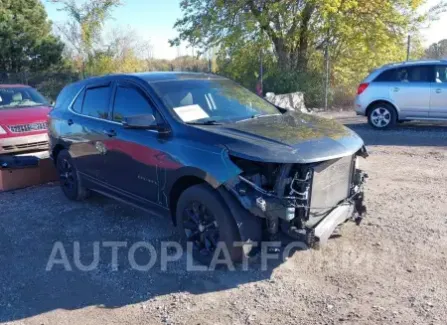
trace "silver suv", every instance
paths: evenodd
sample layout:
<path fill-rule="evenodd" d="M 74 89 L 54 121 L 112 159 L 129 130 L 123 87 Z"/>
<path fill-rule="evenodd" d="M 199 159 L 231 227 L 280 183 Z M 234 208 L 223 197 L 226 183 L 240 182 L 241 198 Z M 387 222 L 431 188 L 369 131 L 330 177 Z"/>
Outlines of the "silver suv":
<path fill-rule="evenodd" d="M 447 120 L 447 60 L 440 61 L 413 61 L 386 65 L 374 71 L 359 85 L 355 104 L 357 114 L 367 116 L 369 124 L 375 128 L 382 129 L 393 127 L 397 122 L 412 120 Z"/>

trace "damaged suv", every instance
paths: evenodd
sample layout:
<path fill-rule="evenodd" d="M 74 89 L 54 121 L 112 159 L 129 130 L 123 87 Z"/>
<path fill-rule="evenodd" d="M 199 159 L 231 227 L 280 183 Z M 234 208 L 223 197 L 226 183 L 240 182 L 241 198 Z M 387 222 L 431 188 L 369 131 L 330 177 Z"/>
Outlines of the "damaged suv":
<path fill-rule="evenodd" d="M 360 222 L 366 210 L 363 203 L 363 184 L 365 175 L 358 167 L 358 158 L 368 156 L 363 141 L 357 134 L 334 121 L 296 112 L 286 111 L 273 105 L 230 80 L 215 75 L 173 72 L 103 76 L 72 84 L 63 89 L 49 118 L 49 135 L 52 155 L 60 176 L 62 190 L 69 199 L 78 200 L 86 198 L 91 190 L 171 218 L 186 240 L 192 243 L 194 257 L 204 263 L 209 263 L 219 242 L 226 243 L 233 260 L 238 261 L 261 241 L 274 239 L 281 231 L 312 246 L 324 244 L 338 226 L 350 219 Z"/>

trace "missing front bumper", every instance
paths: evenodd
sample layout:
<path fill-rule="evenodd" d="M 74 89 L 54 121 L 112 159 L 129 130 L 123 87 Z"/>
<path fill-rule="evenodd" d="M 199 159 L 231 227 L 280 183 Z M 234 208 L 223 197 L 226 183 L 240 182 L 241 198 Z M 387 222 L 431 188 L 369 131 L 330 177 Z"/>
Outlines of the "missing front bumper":
<path fill-rule="evenodd" d="M 299 197 L 279 197 L 275 193 L 269 192 L 252 183 L 241 176 L 225 184 L 226 189 L 230 191 L 237 199 L 241 205 L 253 215 L 262 218 L 265 225 L 265 234 L 264 239 L 269 240 L 275 240 L 275 236 L 281 228 L 282 232 L 300 241 L 304 241 L 311 247 L 324 245 L 334 232 L 339 225 L 350 219 L 355 221 L 358 225 L 367 212 L 363 202 L 364 198 L 363 184 L 367 175 L 360 170 L 356 169 L 351 179 L 351 185 L 349 197 L 337 203 L 331 208 L 327 208 L 319 214 L 309 214 L 310 208 L 309 200 L 303 200 L 307 195 Z"/>

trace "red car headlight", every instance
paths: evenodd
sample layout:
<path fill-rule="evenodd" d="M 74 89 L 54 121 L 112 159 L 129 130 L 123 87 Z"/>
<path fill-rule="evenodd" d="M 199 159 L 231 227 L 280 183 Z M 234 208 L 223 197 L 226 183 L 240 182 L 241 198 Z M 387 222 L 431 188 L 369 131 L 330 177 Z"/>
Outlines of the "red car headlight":
<path fill-rule="evenodd" d="M 6 134 L 6 130 L 0 126 L 0 135 L 5 134 Z"/>

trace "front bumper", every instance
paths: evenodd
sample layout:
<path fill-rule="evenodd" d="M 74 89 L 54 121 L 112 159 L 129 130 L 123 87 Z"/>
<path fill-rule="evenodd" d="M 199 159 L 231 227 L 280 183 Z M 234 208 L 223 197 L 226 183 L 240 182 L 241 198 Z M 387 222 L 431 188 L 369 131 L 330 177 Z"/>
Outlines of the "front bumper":
<path fill-rule="evenodd" d="M 25 136 L 2 138 L 0 138 L 0 154 L 18 153 L 20 152 L 29 151 L 44 150 L 48 150 L 49 147 L 48 136 L 45 132 L 41 134 L 38 134 Z"/>

